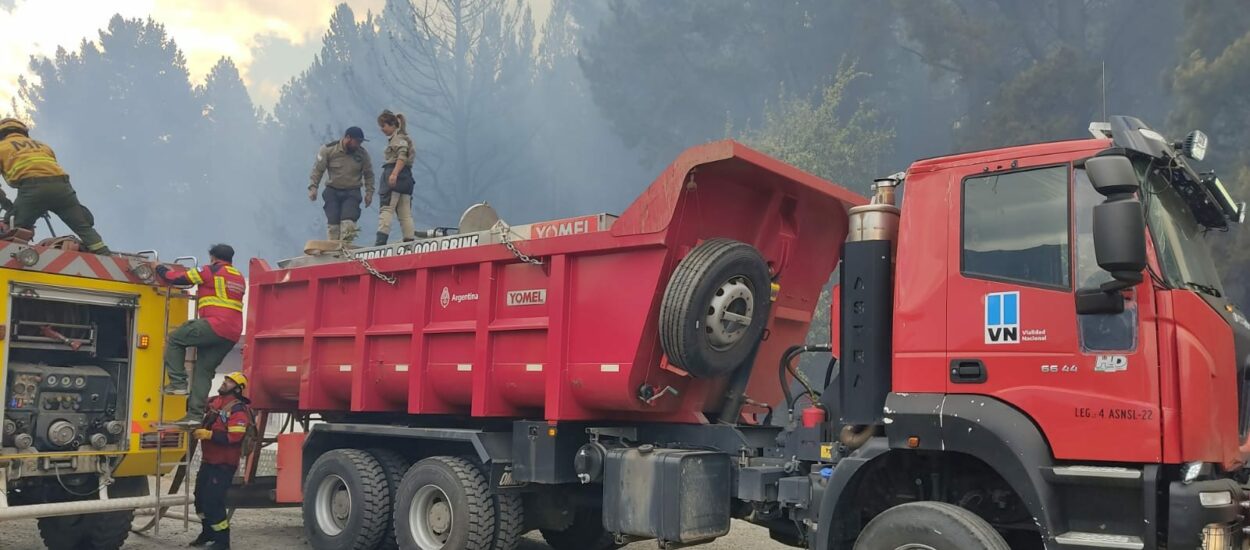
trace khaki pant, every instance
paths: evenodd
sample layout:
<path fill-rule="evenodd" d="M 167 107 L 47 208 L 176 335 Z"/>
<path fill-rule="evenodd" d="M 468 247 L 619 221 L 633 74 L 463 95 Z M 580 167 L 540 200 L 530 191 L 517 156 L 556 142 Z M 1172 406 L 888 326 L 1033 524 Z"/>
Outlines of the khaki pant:
<path fill-rule="evenodd" d="M 392 217 L 397 215 L 404 240 L 413 240 L 415 236 L 415 228 L 412 215 L 412 195 L 392 192 L 385 195 L 386 199 L 381 206 L 379 219 L 378 232 L 386 235 L 390 235 Z"/>

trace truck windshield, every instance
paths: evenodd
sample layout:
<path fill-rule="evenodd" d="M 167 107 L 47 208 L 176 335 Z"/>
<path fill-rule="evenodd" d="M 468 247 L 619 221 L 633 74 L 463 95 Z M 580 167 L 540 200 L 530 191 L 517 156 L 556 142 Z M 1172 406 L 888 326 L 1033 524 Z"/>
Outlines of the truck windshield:
<path fill-rule="evenodd" d="M 1216 297 L 1222 297 L 1224 293 L 1216 268 L 1205 240 L 1206 230 L 1196 222 L 1188 206 L 1158 168 L 1139 166 L 1148 170 L 1142 189 L 1142 194 L 1148 224 L 1162 272 L 1161 276 L 1170 288 L 1187 289 Z"/>

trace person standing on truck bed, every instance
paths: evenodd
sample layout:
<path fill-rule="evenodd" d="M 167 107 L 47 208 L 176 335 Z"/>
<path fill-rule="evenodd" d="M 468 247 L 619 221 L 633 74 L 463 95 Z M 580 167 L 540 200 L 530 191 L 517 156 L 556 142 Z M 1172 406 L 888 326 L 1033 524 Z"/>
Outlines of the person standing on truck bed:
<path fill-rule="evenodd" d="M 384 181 L 379 184 L 380 212 L 378 229 L 375 246 L 386 245 L 389 238 L 392 217 L 398 217 L 404 242 L 415 240 L 415 229 L 412 214 L 412 195 L 415 185 L 411 169 L 415 156 L 415 149 L 412 141 L 406 131 L 406 121 L 403 114 L 395 114 L 385 109 L 378 117 L 378 124 L 381 130 L 388 138 L 388 144 L 384 151 L 384 161 L 381 177 Z"/>
<path fill-rule="evenodd" d="M 244 438 L 254 423 L 249 401 L 244 394 L 248 379 L 240 372 L 233 372 L 225 376 L 217 395 L 210 400 L 199 428 L 192 432 L 193 437 L 201 442 L 202 450 L 200 467 L 197 474 L 194 492 L 196 511 L 202 522 L 202 532 L 189 546 L 206 546 L 211 550 L 222 550 L 230 548 L 229 518 L 227 514 L 226 497 L 246 445 L 252 444 Z"/>
<path fill-rule="evenodd" d="M 308 189 L 309 200 L 316 202 L 317 190 L 324 175 L 328 174 L 325 191 L 321 194 L 324 200 L 324 211 L 327 219 L 328 239 L 334 241 L 341 240 L 348 244 L 353 243 L 357 233 L 356 223 L 361 215 L 362 185 L 365 192 L 363 198 L 366 209 L 371 205 L 374 188 L 374 176 L 369 155 L 362 145 L 365 140 L 362 129 L 354 126 L 347 129 L 343 138 L 326 144 L 320 148 L 311 175 L 311 182 Z"/>
<path fill-rule="evenodd" d="M 98 254 L 109 254 L 109 250 L 99 233 L 94 228 L 94 220 L 89 210 L 80 203 L 66 171 L 60 166 L 52 149 L 45 144 L 29 137 L 29 129 L 22 121 L 12 118 L 5 118 L 0 121 L 0 170 L 8 184 L 17 189 L 17 198 L 11 205 L 14 227 L 33 230 L 36 222 L 50 211 L 55 213 L 82 241 L 86 250 Z M 0 190 L 0 196 L 7 204 L 8 198 Z"/>
<path fill-rule="evenodd" d="M 186 427 L 197 426 L 202 420 L 209 391 L 215 371 L 240 338 L 242 331 L 243 298 L 246 291 L 246 280 L 232 264 L 234 250 L 230 245 L 216 244 L 209 249 L 211 264 L 194 270 L 183 270 L 158 264 L 155 269 L 158 275 L 171 285 L 197 285 L 196 295 L 198 318 L 187 321 L 169 335 L 164 356 L 164 369 L 170 380 L 165 392 L 175 394 L 187 394 L 187 374 L 185 368 L 186 347 L 195 347 L 197 351 L 186 416 L 172 423 Z"/>

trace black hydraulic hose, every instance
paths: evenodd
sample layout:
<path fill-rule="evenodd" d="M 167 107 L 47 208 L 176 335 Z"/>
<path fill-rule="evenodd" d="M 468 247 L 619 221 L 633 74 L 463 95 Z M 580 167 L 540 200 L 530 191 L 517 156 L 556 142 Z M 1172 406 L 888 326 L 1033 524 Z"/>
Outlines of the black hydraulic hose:
<path fill-rule="evenodd" d="M 833 348 L 829 345 L 795 345 L 787 349 L 783 355 L 779 364 L 778 375 L 789 414 L 793 415 L 795 399 L 790 390 L 788 380 L 786 375 L 787 371 L 797 380 L 812 397 L 814 402 L 820 393 L 813 389 L 805 378 L 796 372 L 792 363 L 795 358 L 803 353 L 824 352 L 831 352 Z"/>

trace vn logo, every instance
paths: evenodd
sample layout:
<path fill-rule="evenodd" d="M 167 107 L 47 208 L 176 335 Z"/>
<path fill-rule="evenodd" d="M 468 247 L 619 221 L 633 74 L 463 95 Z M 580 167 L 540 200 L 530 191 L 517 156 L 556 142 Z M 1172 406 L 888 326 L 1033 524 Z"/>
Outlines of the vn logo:
<path fill-rule="evenodd" d="M 1015 344 L 1020 342 L 1019 313 L 1019 292 L 990 293 L 985 296 L 985 344 Z"/>

